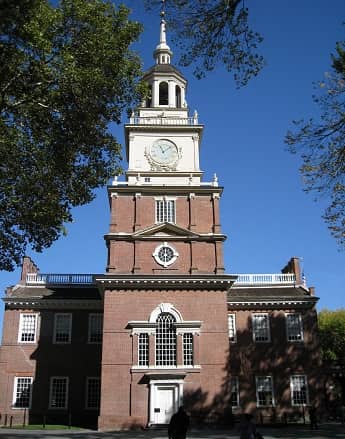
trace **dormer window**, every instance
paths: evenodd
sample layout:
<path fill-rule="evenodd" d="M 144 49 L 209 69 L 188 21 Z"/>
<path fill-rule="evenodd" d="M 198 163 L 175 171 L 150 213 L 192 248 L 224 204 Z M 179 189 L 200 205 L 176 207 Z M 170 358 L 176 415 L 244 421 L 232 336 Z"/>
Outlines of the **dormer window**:
<path fill-rule="evenodd" d="M 168 83 L 166 82 L 161 82 L 159 85 L 159 105 L 168 105 L 169 102 L 168 97 Z"/>

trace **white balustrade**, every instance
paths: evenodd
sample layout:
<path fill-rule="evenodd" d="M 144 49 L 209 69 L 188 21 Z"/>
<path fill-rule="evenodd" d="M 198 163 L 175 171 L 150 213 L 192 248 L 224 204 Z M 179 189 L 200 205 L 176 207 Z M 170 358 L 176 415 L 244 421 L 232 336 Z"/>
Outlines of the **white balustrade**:
<path fill-rule="evenodd" d="M 94 282 L 92 274 L 55 274 L 33 273 L 28 273 L 26 277 L 26 284 L 29 285 L 63 285 L 80 284 L 78 285 L 93 284 Z"/>
<path fill-rule="evenodd" d="M 262 285 L 283 284 L 287 285 L 295 284 L 296 280 L 295 274 L 290 273 L 286 274 L 279 273 L 277 274 L 237 274 L 238 278 L 235 282 L 235 285 Z"/>
<path fill-rule="evenodd" d="M 130 124 L 133 125 L 172 125 L 176 126 L 181 125 L 198 125 L 198 117 L 179 118 L 181 117 L 147 117 L 131 116 L 130 119 Z"/>

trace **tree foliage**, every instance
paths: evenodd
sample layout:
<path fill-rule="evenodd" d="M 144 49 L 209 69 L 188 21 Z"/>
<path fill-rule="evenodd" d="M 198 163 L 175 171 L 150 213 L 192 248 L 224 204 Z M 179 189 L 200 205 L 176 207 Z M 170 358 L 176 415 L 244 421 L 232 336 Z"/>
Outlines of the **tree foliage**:
<path fill-rule="evenodd" d="M 345 364 L 345 308 L 332 311 L 325 309 L 318 314 L 319 330 L 320 340 L 324 359 L 339 362 Z"/>
<path fill-rule="evenodd" d="M 258 54 L 257 49 L 262 40 L 261 35 L 250 28 L 249 21 L 249 13 L 244 0 L 166 0 L 165 4 L 167 21 L 169 28 L 173 34 L 175 43 L 181 48 L 182 54 L 179 63 L 183 66 L 195 65 L 194 73 L 197 78 L 202 78 L 208 72 L 213 70 L 216 66 L 223 65 L 228 72 L 233 72 L 235 81 L 238 86 L 246 85 L 249 80 L 260 72 L 264 65 L 264 58 Z M 161 3 L 161 0 L 146 0 L 147 7 L 151 8 Z"/>
<path fill-rule="evenodd" d="M 345 248 L 345 104 L 345 42 L 337 43 L 336 54 L 332 56 L 332 70 L 326 75 L 325 80 L 317 84 L 317 94 L 313 96 L 314 102 L 318 105 L 321 114 L 319 121 L 314 119 L 295 121 L 296 132 L 289 131 L 286 137 L 286 141 L 292 153 L 300 153 L 302 160 L 300 171 L 303 177 L 306 191 L 327 197 L 330 202 L 324 213 L 324 218 L 332 234 L 339 243 L 341 248 Z"/>
<path fill-rule="evenodd" d="M 19 263 L 28 245 L 38 252 L 49 246 L 64 232 L 64 223 L 72 221 L 71 208 L 92 201 L 94 189 L 105 184 L 119 167 L 120 146 L 108 128 L 110 122 L 119 123 L 124 110 L 128 110 L 139 98 L 141 91 L 139 80 L 141 73 L 140 59 L 128 48 L 141 32 L 141 26 L 137 23 L 129 21 L 127 8 L 121 6 L 117 8 L 110 2 L 99 0 L 63 0 L 55 7 L 47 0 L 1 0 L 0 47 L 0 269 L 11 270 Z"/>

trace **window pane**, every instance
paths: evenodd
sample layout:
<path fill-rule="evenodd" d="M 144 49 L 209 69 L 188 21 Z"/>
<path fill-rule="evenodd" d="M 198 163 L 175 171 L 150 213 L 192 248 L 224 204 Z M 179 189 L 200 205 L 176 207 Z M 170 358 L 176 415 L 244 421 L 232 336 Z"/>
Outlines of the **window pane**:
<path fill-rule="evenodd" d="M 19 341 L 22 342 L 30 343 L 35 342 L 36 338 L 37 316 L 37 314 L 21 314 L 20 317 L 20 334 Z"/>
<path fill-rule="evenodd" d="M 175 200 L 157 200 L 156 203 L 156 222 L 159 223 L 168 222 L 175 223 Z"/>
<path fill-rule="evenodd" d="M 103 314 L 90 314 L 89 317 L 89 342 L 92 343 L 98 343 L 102 342 L 103 322 Z"/>
<path fill-rule="evenodd" d="M 308 391 L 306 378 L 307 377 L 298 375 L 296 376 L 292 376 L 291 379 L 291 393 L 292 405 L 301 405 L 308 404 Z"/>
<path fill-rule="evenodd" d="M 288 341 L 301 341 L 303 338 L 302 324 L 301 315 L 299 314 L 288 314 L 286 317 L 287 329 L 287 333 Z"/>
<path fill-rule="evenodd" d="M 184 335 L 183 333 L 183 357 L 184 365 L 189 366 L 193 365 L 193 334 L 189 333 L 185 333 Z"/>
<path fill-rule="evenodd" d="M 231 406 L 234 407 L 238 407 L 239 405 L 239 388 L 238 377 L 232 377 L 231 380 Z"/>
<path fill-rule="evenodd" d="M 98 378 L 88 378 L 87 381 L 87 402 L 86 407 L 89 409 L 98 409 L 100 406 L 100 379 Z"/>
<path fill-rule="evenodd" d="M 175 319 L 171 314 L 167 313 L 162 313 L 158 316 L 157 323 L 158 323 L 156 335 L 156 366 L 176 366 L 176 330 L 174 325 Z"/>
<path fill-rule="evenodd" d="M 15 380 L 14 396 L 13 401 L 13 406 L 19 408 L 29 408 L 30 404 L 32 388 L 32 384 L 33 378 L 31 377 L 16 377 Z"/>
<path fill-rule="evenodd" d="M 265 342 L 270 340 L 269 326 L 269 322 L 268 315 L 264 314 L 256 314 L 254 315 L 253 316 L 253 331 L 254 341 L 259 342 Z"/>
<path fill-rule="evenodd" d="M 149 364 L 149 335 L 146 333 L 141 333 L 140 335 L 139 333 L 138 348 L 138 362 L 139 366 L 148 366 Z"/>
<path fill-rule="evenodd" d="M 68 377 L 55 377 L 51 378 L 50 397 L 50 408 L 67 408 L 68 382 Z"/>
<path fill-rule="evenodd" d="M 54 342 L 59 343 L 70 343 L 71 339 L 71 329 L 72 315 L 70 314 L 56 314 L 55 317 L 55 327 Z"/>
<path fill-rule="evenodd" d="M 273 405 L 273 392 L 272 377 L 268 376 L 266 377 L 257 377 L 256 379 L 257 393 L 257 405 L 260 406 L 269 406 Z"/>
<path fill-rule="evenodd" d="M 230 342 L 236 342 L 236 327 L 235 318 L 235 314 L 229 314 L 228 317 L 228 324 L 229 338 Z"/>

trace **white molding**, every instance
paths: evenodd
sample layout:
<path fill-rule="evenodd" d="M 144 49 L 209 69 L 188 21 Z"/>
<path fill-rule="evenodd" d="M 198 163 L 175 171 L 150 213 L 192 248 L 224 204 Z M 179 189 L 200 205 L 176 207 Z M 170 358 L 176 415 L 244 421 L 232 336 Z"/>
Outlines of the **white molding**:
<path fill-rule="evenodd" d="M 177 323 L 182 322 L 183 322 L 183 319 L 181 313 L 170 303 L 161 303 L 152 311 L 149 318 L 149 322 L 154 324 L 157 320 L 158 316 L 162 313 L 169 313 L 173 315 Z"/>

